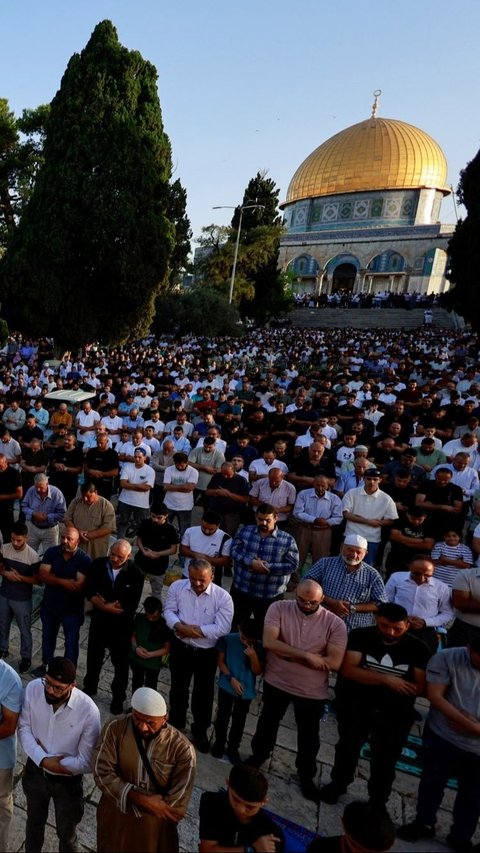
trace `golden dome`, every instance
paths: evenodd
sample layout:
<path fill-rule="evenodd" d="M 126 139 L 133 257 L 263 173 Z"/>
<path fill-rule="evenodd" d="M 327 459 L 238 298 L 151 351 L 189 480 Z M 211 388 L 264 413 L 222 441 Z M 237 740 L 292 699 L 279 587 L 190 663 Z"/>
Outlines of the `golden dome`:
<path fill-rule="evenodd" d="M 285 205 L 301 199 L 362 191 L 422 188 L 436 188 L 447 194 L 451 191 L 446 187 L 447 173 L 447 161 L 439 145 L 424 131 L 399 120 L 372 117 L 343 130 L 326 141 L 310 154 L 297 170 L 289 184 Z"/>

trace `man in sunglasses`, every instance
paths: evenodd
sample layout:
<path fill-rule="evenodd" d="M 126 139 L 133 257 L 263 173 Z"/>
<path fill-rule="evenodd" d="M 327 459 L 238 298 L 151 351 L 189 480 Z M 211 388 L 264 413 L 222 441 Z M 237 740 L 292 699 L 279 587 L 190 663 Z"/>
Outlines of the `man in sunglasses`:
<path fill-rule="evenodd" d="M 84 814 L 82 775 L 91 771 L 93 751 L 100 733 L 100 713 L 92 699 L 76 687 L 76 666 L 65 657 L 54 657 L 49 663 L 44 677 L 36 679 L 27 685 L 18 726 L 19 739 L 27 757 L 22 783 L 27 803 L 27 817 L 25 847 L 26 853 L 38 853 L 42 850 L 50 800 L 54 802 L 59 851 L 74 851 L 78 850 L 76 829 Z"/>

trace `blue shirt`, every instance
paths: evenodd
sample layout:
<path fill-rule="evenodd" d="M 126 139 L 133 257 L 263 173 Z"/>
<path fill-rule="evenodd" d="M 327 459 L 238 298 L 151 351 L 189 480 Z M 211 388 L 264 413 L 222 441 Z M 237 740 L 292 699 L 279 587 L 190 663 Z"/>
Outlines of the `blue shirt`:
<path fill-rule="evenodd" d="M 82 549 L 78 548 L 69 560 L 65 560 L 63 555 L 62 546 L 55 546 L 47 549 L 41 563 L 51 567 L 51 571 L 56 577 L 68 580 L 76 580 L 77 573 L 86 575 L 92 560 Z M 42 611 L 46 610 L 51 613 L 55 613 L 60 617 L 67 615 L 83 615 L 84 601 L 84 591 L 74 592 L 61 586 L 46 585 L 42 605 Z"/>
<path fill-rule="evenodd" d="M 256 677 L 252 671 L 251 667 L 250 660 L 244 652 L 245 648 L 240 638 L 240 633 L 231 633 L 217 640 L 216 650 L 223 652 L 225 656 L 225 662 L 230 674 L 240 682 L 244 688 L 244 693 L 239 697 L 232 687 L 231 683 L 224 674 L 220 671 L 219 682 L 219 687 L 235 697 L 246 700 L 251 700 L 255 698 L 256 694 Z M 260 643 L 255 643 L 255 650 L 261 658 L 262 648 Z"/>
<path fill-rule="evenodd" d="M 59 488 L 49 485 L 47 494 L 44 499 L 39 495 L 35 486 L 29 487 L 21 504 L 21 507 L 27 521 L 32 522 L 32 514 L 39 512 L 47 514 L 47 522 L 36 526 L 43 529 L 54 526 L 64 519 L 66 508 L 65 498 Z"/>
<path fill-rule="evenodd" d="M 272 599 L 286 590 L 291 574 L 298 569 L 299 554 L 296 542 L 290 534 L 276 527 L 270 535 L 262 538 L 255 524 L 243 527 L 236 535 L 232 545 L 231 552 L 234 568 L 234 587 L 238 590 L 253 597 L 263 599 Z M 258 573 L 250 570 L 251 564 L 254 559 L 263 560 L 269 565 L 269 574 Z"/>
<path fill-rule="evenodd" d="M 0 659 L 0 705 L 15 713 L 19 713 L 22 705 L 22 683 L 18 674 L 6 663 Z M 16 762 L 16 732 L 10 736 L 0 740 L 0 769 L 8 769 L 14 767 Z"/>
<path fill-rule="evenodd" d="M 363 562 L 354 571 L 349 571 L 342 556 L 327 558 L 322 558 L 315 563 L 306 574 L 304 578 L 316 580 L 322 587 L 325 595 L 330 598 L 347 601 L 354 605 L 373 602 L 377 604 L 387 602 L 387 598 L 382 578 L 376 569 Z M 352 614 L 346 617 L 345 622 L 348 631 L 357 628 L 371 626 L 374 622 L 373 613 L 369 612 Z"/>

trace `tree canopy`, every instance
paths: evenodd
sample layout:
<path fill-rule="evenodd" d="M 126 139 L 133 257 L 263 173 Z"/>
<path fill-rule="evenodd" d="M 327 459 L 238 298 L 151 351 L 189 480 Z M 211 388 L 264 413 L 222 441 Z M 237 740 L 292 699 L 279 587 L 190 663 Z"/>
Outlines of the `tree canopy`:
<path fill-rule="evenodd" d="M 99 22 L 83 52 L 72 55 L 47 117 L 43 159 L 30 197 L 0 265 L 0 296 L 9 325 L 37 336 L 52 335 L 60 346 L 72 347 L 94 339 L 106 344 L 123 342 L 140 337 L 149 329 L 158 293 L 168 280 L 176 227 L 169 222 L 168 210 L 177 208 L 177 220 L 184 228 L 184 242 L 189 240 L 179 186 L 171 191 L 171 146 L 164 131 L 156 85 L 156 69 L 137 52 L 122 47 L 111 21 Z"/>
<path fill-rule="evenodd" d="M 46 123 L 49 112 L 49 105 L 42 105 L 35 109 L 24 110 L 22 116 L 17 119 L 9 107 L 7 99 L 0 98 L 0 249 L 5 249 L 17 226 L 22 214 L 23 209 L 31 194 L 38 170 L 43 161 L 43 146 Z"/>
<path fill-rule="evenodd" d="M 467 209 L 467 217 L 458 221 L 454 234 L 449 243 L 449 267 L 448 278 L 454 285 L 442 299 L 443 304 L 467 319 L 475 331 L 480 332 L 480 286 L 479 282 L 480 260 L 480 151 L 461 173 L 457 195 L 459 200 Z"/>
<path fill-rule="evenodd" d="M 214 289 L 199 284 L 188 290 L 178 293 L 168 293 L 157 298 L 156 315 L 151 330 L 154 334 L 161 335 L 167 333 L 173 333 L 177 335 L 186 335 L 190 334 L 216 336 L 241 334 L 242 330 L 239 314 L 235 306 L 228 303 L 228 298 Z"/>
<path fill-rule="evenodd" d="M 242 207 L 243 212 L 233 298 L 243 314 L 251 316 L 260 321 L 279 315 L 289 309 L 291 302 L 285 287 L 286 279 L 278 269 L 278 257 L 280 240 L 282 232 L 282 221 L 278 209 L 279 190 L 265 172 L 259 172 L 249 182 L 244 194 L 242 204 L 235 209 L 230 228 L 212 225 L 205 227 L 198 244 L 206 250 L 199 266 L 199 272 L 205 283 L 228 294 L 236 241 Z"/>

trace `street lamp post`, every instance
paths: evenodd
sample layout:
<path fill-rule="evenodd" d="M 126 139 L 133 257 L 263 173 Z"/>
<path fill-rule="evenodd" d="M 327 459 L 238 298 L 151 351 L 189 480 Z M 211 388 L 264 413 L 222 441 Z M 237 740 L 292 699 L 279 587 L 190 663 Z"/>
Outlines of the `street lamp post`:
<path fill-rule="evenodd" d="M 262 208 L 266 205 L 258 204 L 247 204 L 240 206 L 240 215 L 235 246 L 234 257 L 229 292 L 229 304 L 231 304 L 233 300 L 234 285 L 235 281 L 237 263 L 240 239 L 243 215 L 244 210 Z M 236 206 L 214 206 L 213 209 L 236 209 Z"/>

